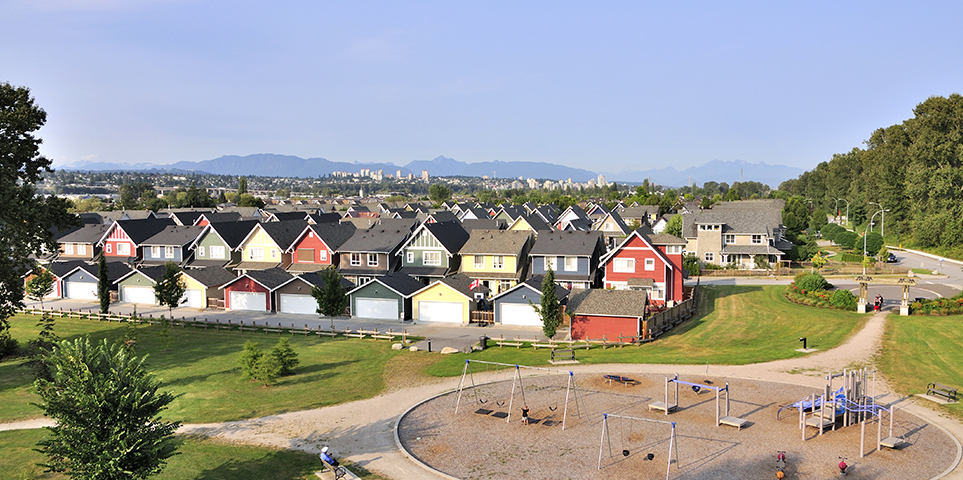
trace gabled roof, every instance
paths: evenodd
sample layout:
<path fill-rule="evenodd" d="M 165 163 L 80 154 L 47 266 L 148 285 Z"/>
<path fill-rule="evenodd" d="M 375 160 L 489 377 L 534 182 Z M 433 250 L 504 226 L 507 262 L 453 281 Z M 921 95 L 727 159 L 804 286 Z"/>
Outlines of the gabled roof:
<path fill-rule="evenodd" d="M 426 223 L 421 225 L 406 241 L 398 253 L 400 255 L 402 250 L 418 237 L 421 231 L 426 231 L 439 242 L 450 256 L 458 253 L 469 237 L 469 233 L 457 222 L 446 222 L 442 223 Z"/>
<path fill-rule="evenodd" d="M 534 301 L 531 303 L 538 303 L 541 301 L 542 283 L 544 279 L 544 275 L 535 275 L 524 282 L 520 282 L 513 287 L 499 294 L 492 298 L 492 301 L 496 301 L 501 297 L 521 288 L 524 288 L 532 291 L 536 293 L 538 301 Z M 571 291 L 555 283 L 555 294 L 561 304 L 566 304 Z"/>
<path fill-rule="evenodd" d="M 689 238 L 696 237 L 698 233 L 698 224 L 723 224 L 723 233 L 746 234 L 758 234 L 773 236 L 773 231 L 782 227 L 782 210 L 784 206 L 784 201 L 780 199 L 766 199 L 764 200 L 751 200 L 724 202 L 715 205 L 710 209 L 683 214 L 683 226 L 682 231 L 683 237 Z"/>
<path fill-rule="evenodd" d="M 549 224 L 553 224 L 557 221 L 558 217 L 558 212 L 557 207 L 552 204 L 539 206 L 532 213 L 539 216 Z"/>
<path fill-rule="evenodd" d="M 292 243 L 285 252 L 291 253 L 308 232 L 312 232 L 317 235 L 334 253 L 340 248 L 342 244 L 355 234 L 357 230 L 353 224 L 349 223 L 320 223 L 322 224 L 307 225 Z"/>
<path fill-rule="evenodd" d="M 141 245 L 179 246 L 180 247 L 191 244 L 197 240 L 206 229 L 206 227 L 195 226 L 188 224 L 188 226 L 179 226 L 181 225 L 168 226 L 163 230 L 155 235 L 143 241 Z"/>
<path fill-rule="evenodd" d="M 506 228 L 507 224 L 503 220 L 489 219 L 470 219 L 461 221 L 462 226 L 465 230 L 470 232 L 474 230 L 483 229 L 489 229 L 500 230 Z"/>
<path fill-rule="evenodd" d="M 92 244 L 98 242 L 105 234 L 110 227 L 110 225 L 97 224 L 88 224 L 79 229 L 60 237 L 57 241 L 60 243 L 75 243 Z"/>
<path fill-rule="evenodd" d="M 567 311 L 572 315 L 598 315 L 632 317 L 646 317 L 647 295 L 646 290 L 620 290 L 598 289 L 584 289 L 571 294 L 569 298 Z"/>
<path fill-rule="evenodd" d="M 208 287 L 213 287 L 222 285 L 235 279 L 237 275 L 221 267 L 206 267 L 197 269 L 184 269 L 181 273 Z"/>
<path fill-rule="evenodd" d="M 624 218 L 632 219 L 641 218 L 646 218 L 652 215 L 657 215 L 659 212 L 659 205 L 642 205 L 640 206 L 632 206 L 624 208 L 619 214 Z"/>
<path fill-rule="evenodd" d="M 238 212 L 212 212 L 210 213 L 203 213 L 195 219 L 195 224 L 199 223 L 202 219 L 206 219 L 208 223 L 227 222 L 235 222 L 241 220 L 241 214 Z"/>
<path fill-rule="evenodd" d="M 440 283 L 470 300 L 473 300 L 470 287 L 473 280 L 467 276 L 461 273 L 455 273 L 423 287 L 409 295 L 410 296 L 416 295 Z"/>
<path fill-rule="evenodd" d="M 610 212 L 610 211 L 604 204 L 600 203 L 593 203 L 585 213 L 588 215 L 600 214 L 604 215 Z"/>
<path fill-rule="evenodd" d="M 458 218 L 452 212 L 448 211 L 436 211 L 428 215 L 428 218 L 433 219 L 436 223 L 451 222 L 457 222 Z"/>
<path fill-rule="evenodd" d="M 105 232 L 98 243 L 99 244 L 105 241 L 114 228 L 121 228 L 135 245 L 140 245 L 142 242 L 163 230 L 168 226 L 175 225 L 174 220 L 167 219 L 122 220 L 114 222 L 113 227 Z"/>
<path fill-rule="evenodd" d="M 188 211 L 170 211 L 170 218 L 180 225 L 194 225 L 200 216 L 212 211 L 200 211 L 190 210 Z"/>
<path fill-rule="evenodd" d="M 217 235 L 231 250 L 235 250 L 260 222 L 256 220 L 239 221 L 210 223 L 207 227 L 210 233 Z M 203 237 L 199 235 L 198 239 Z"/>
<path fill-rule="evenodd" d="M 351 294 L 373 282 L 377 282 L 383 285 L 402 297 L 406 298 L 425 287 L 423 283 L 413 278 L 406 274 L 399 272 L 393 272 L 373 279 L 367 283 L 354 288 L 347 294 Z"/>
<path fill-rule="evenodd" d="M 282 251 L 286 251 L 297 238 L 307 225 L 307 220 L 292 220 L 288 221 L 284 221 L 260 223 L 253 228 L 235 250 L 239 249 L 260 227 L 278 246 Z"/>
<path fill-rule="evenodd" d="M 248 271 L 244 274 L 220 286 L 219 289 L 223 289 L 241 279 L 246 277 L 251 279 L 263 287 L 272 292 L 290 280 L 293 275 L 279 268 L 272 268 L 265 270 L 256 270 Z"/>
<path fill-rule="evenodd" d="M 373 253 L 390 253 L 400 246 L 408 237 L 410 230 L 406 228 L 387 228 L 381 225 L 373 225 L 370 229 L 358 230 L 338 248 L 340 252 Z"/>
<path fill-rule="evenodd" d="M 469 238 L 462 248 L 460 253 L 465 254 L 486 254 L 509 255 L 518 255 L 531 238 L 531 233 L 526 231 L 490 230 L 472 230 L 470 234 Z"/>
<path fill-rule="evenodd" d="M 486 209 L 482 208 L 474 207 L 476 208 L 470 208 L 462 212 L 459 216 L 460 219 L 466 219 L 470 214 L 474 216 L 474 219 L 489 219 L 491 218 Z M 471 218 L 467 218 L 470 220 Z"/>
<path fill-rule="evenodd" d="M 648 235 L 644 233 L 643 229 L 639 229 L 634 231 L 624 238 L 622 242 L 600 258 L 600 268 L 603 268 L 610 259 L 622 251 L 623 247 L 634 238 L 638 238 L 651 247 L 655 255 L 659 257 L 664 264 L 671 269 L 674 269 L 672 262 L 666 257 L 664 253 L 657 248 Z M 685 241 L 671 235 L 665 234 L 653 235 L 663 240 L 670 240 L 662 237 L 670 237 L 677 240 L 670 243 L 658 243 L 664 245 L 678 244 L 685 245 Z"/>
<path fill-rule="evenodd" d="M 117 279 L 129 273 L 131 269 L 125 262 L 119 261 L 107 261 L 106 264 L 108 272 L 108 282 L 113 283 Z M 99 266 L 97 263 L 77 262 L 74 267 L 58 276 L 62 278 L 71 274 L 75 271 L 79 269 L 83 270 L 93 277 L 97 279 L 99 271 Z"/>
<path fill-rule="evenodd" d="M 116 284 L 133 275 L 140 275 L 147 279 L 152 283 L 155 284 L 162 279 L 165 271 L 166 266 L 140 266 L 123 275 L 112 283 Z"/>
<path fill-rule="evenodd" d="M 608 212 L 597 221 L 595 223 L 593 227 L 594 228 L 605 233 L 617 233 L 623 235 L 628 234 L 631 230 L 626 224 L 618 213 L 614 212 Z M 612 231 L 603 230 L 603 227 L 607 219 L 611 219 L 618 228 L 618 230 Z"/>
<path fill-rule="evenodd" d="M 89 267 L 90 264 L 82 260 L 72 260 L 68 261 L 62 261 L 52 262 L 41 266 L 53 273 L 57 278 L 61 278 L 79 267 Z M 96 266 L 93 270 L 97 270 Z"/>
<path fill-rule="evenodd" d="M 270 212 L 270 219 L 277 221 L 285 221 L 306 220 L 309 216 L 308 212 L 293 210 L 291 211 L 286 211 Z"/>
<path fill-rule="evenodd" d="M 600 242 L 602 242 L 602 232 L 598 231 L 553 231 L 540 234 L 530 252 L 529 256 L 540 256 L 557 255 L 591 257 L 600 249 Z"/>
<path fill-rule="evenodd" d="M 340 222 L 341 218 L 339 214 L 335 212 L 325 213 L 310 214 L 308 222 L 316 224 L 331 223 L 336 223 Z"/>

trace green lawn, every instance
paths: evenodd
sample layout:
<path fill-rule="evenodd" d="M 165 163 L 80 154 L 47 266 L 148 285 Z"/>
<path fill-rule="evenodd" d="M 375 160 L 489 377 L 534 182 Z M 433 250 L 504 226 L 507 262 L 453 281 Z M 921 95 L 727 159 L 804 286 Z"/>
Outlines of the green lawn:
<path fill-rule="evenodd" d="M 801 347 L 798 337 L 808 337 L 808 346 L 824 350 L 837 346 L 862 327 L 868 317 L 856 313 L 797 305 L 785 299 L 783 286 L 702 286 L 703 296 L 698 314 L 651 343 L 635 347 L 576 350 L 578 362 L 595 364 L 606 363 L 726 364 L 748 364 L 802 356 L 796 349 Z M 547 350 L 535 351 L 531 348 L 497 347 L 470 354 L 472 359 L 527 365 L 547 365 L 550 355 Z M 437 376 L 461 375 L 466 354 L 453 354 L 444 360 L 428 368 L 428 373 Z"/>
<path fill-rule="evenodd" d="M 372 397 L 384 390 L 384 370 L 386 362 L 400 352 L 391 350 L 389 342 L 368 340 L 287 336 L 300 359 L 295 375 L 280 379 L 275 386 L 265 387 L 242 377 L 237 361 L 246 340 L 256 340 L 262 349 L 268 350 L 278 341 L 279 335 L 171 328 L 172 341 L 170 351 L 164 351 L 159 336 L 160 326 L 137 326 L 137 354 L 149 354 L 148 369 L 163 381 L 163 388 L 182 395 L 173 402 L 163 416 L 168 419 L 194 423 L 220 422 L 314 408 Z M 39 401 L 32 391 L 32 375 L 16 361 L 0 362 L 0 421 L 5 422 L 41 416 L 40 410 L 29 403 Z M 56 319 L 56 332 L 62 339 L 88 334 L 94 339 L 124 337 L 124 328 L 121 324 L 73 319 Z M 23 343 L 36 336 L 36 316 L 16 316 L 11 319 L 12 335 Z"/>
<path fill-rule="evenodd" d="M 887 319 L 881 350 L 877 364 L 893 388 L 903 395 L 925 393 L 926 383 L 935 382 L 963 389 L 963 316 L 914 316 L 902 317 L 890 315 Z M 940 407 L 960 418 L 963 418 L 963 405 L 959 403 Z"/>
<path fill-rule="evenodd" d="M 217 480 L 252 479 L 281 480 L 303 480 L 316 478 L 312 472 L 320 470 L 321 464 L 315 455 L 297 450 L 283 450 L 226 443 L 221 441 L 192 437 L 183 438 L 178 454 L 171 458 L 162 473 L 150 478 L 160 480 L 182 480 L 194 479 Z M 44 460 L 44 456 L 33 450 L 37 441 L 48 434 L 45 429 L 0 432 L 0 471 L 7 472 L 3 477 L 27 480 L 36 479 L 67 479 L 62 475 L 43 472 L 43 468 L 35 464 Z M 384 478 L 348 464 L 348 468 L 364 479 L 374 480 Z"/>

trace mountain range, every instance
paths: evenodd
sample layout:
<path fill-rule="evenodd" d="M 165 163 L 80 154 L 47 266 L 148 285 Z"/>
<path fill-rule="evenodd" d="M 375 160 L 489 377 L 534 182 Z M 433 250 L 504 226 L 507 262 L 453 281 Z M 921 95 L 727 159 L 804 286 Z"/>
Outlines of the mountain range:
<path fill-rule="evenodd" d="M 467 163 L 441 156 L 431 160 L 415 160 L 403 166 L 387 163 L 362 163 L 336 162 L 321 158 L 303 158 L 295 156 L 274 154 L 254 154 L 245 156 L 230 155 L 203 161 L 183 161 L 167 165 L 147 164 L 119 164 L 96 162 L 82 162 L 64 166 L 62 170 L 85 171 L 136 171 L 186 173 L 204 173 L 229 175 L 320 177 L 337 171 L 357 172 L 362 169 L 383 170 L 385 174 L 395 174 L 399 169 L 404 176 L 412 173 L 419 177 L 422 170 L 427 170 L 432 177 L 468 176 L 477 177 L 556 179 L 583 182 L 596 178 L 598 173 L 583 169 L 542 162 L 511 162 L 495 161 Z M 700 185 L 707 181 L 734 183 L 741 180 L 761 182 L 775 188 L 785 180 L 798 177 L 805 170 L 782 165 L 754 164 L 743 161 L 728 161 L 714 160 L 705 164 L 680 170 L 670 167 L 640 171 L 601 172 L 607 180 L 622 183 L 641 183 L 645 178 L 656 184 L 678 187 L 691 183 Z"/>

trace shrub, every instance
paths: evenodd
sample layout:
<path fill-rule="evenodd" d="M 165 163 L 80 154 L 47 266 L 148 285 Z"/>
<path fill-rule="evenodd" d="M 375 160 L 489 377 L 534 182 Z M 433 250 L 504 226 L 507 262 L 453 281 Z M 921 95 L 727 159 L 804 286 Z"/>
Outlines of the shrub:
<path fill-rule="evenodd" d="M 298 355 L 292 348 L 286 338 L 281 338 L 272 350 L 271 355 L 280 367 L 279 375 L 284 376 L 294 374 L 294 368 L 299 364 Z"/>
<path fill-rule="evenodd" d="M 849 231 L 845 231 L 838 234 L 834 237 L 834 242 L 838 245 L 848 249 L 854 249 L 853 245 L 859 240 L 861 240 L 857 234 L 853 232 Z"/>
<path fill-rule="evenodd" d="M 849 290 L 841 289 L 833 292 L 830 299 L 830 304 L 834 307 L 838 309 L 855 310 L 857 305 L 857 299 Z"/>
<path fill-rule="evenodd" d="M 845 229 L 836 224 L 829 224 L 822 228 L 820 232 L 822 238 L 828 240 L 833 241 L 837 235 L 841 232 L 845 231 Z"/>
<path fill-rule="evenodd" d="M 246 376 L 253 378 L 252 372 L 253 372 L 258 361 L 264 356 L 264 352 L 258 348 L 258 343 L 249 340 L 244 343 L 243 351 L 239 359 L 242 371 Z"/>
<path fill-rule="evenodd" d="M 19 342 L 10 336 L 7 331 L 0 333 L 0 359 L 16 354 L 19 349 Z"/>
<path fill-rule="evenodd" d="M 836 258 L 841 262 L 861 263 L 863 261 L 863 257 L 861 254 L 847 253 L 840 253 Z"/>
<path fill-rule="evenodd" d="M 795 284 L 800 290 L 807 292 L 812 292 L 831 288 L 832 285 L 827 282 L 823 276 L 817 273 L 811 273 L 807 274 L 803 274 L 796 277 Z"/>

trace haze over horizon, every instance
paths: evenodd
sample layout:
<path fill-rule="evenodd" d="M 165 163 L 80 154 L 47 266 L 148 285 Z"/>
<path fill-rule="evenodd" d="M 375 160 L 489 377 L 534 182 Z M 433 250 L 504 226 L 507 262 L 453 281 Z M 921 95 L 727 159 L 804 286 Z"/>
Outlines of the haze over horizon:
<path fill-rule="evenodd" d="M 315 3 L 257 4 L 179 0 L 36 0 L 8 2 L 0 19 L 0 81 L 28 87 L 48 116 L 42 151 L 58 167 L 83 161 L 162 164 L 268 152 L 348 162 L 389 162 L 399 165 L 443 155 L 463 162 L 510 161 L 548 162 L 600 172 L 692 167 L 715 159 L 809 168 L 862 144 L 874 130 L 913 117 L 912 109 L 929 96 L 959 93 L 963 70 L 955 51 L 963 37 L 955 22 L 963 8 L 958 2 L 883 5 L 866 2 L 788 4 L 752 3 L 639 4 L 631 2 L 583 4 L 489 2 L 484 4 L 416 3 Z"/>

